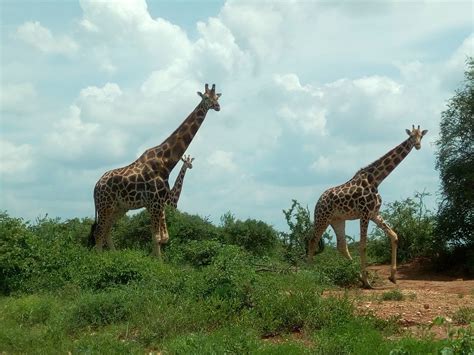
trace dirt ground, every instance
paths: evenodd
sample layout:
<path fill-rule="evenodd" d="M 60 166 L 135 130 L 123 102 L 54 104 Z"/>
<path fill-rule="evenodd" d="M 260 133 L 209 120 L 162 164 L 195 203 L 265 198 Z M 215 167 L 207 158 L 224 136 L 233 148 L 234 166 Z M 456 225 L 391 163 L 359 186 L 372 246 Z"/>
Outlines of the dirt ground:
<path fill-rule="evenodd" d="M 447 337 L 447 330 L 459 327 L 453 320 L 454 313 L 461 307 L 474 307 L 474 279 L 465 279 L 461 277 L 456 277 L 431 273 L 424 270 L 422 261 L 412 263 L 399 266 L 397 274 L 398 279 L 396 285 L 387 280 L 390 270 L 389 265 L 370 266 L 369 271 L 374 279 L 374 290 L 354 289 L 349 291 L 349 296 L 353 297 L 359 311 L 373 313 L 378 317 L 384 319 L 395 317 L 404 328 L 415 334 L 426 331 L 436 317 L 443 317 L 447 322 L 442 326 L 433 326 L 428 330 L 438 338 Z M 400 301 L 391 300 L 383 301 L 381 298 L 384 293 L 395 289 L 399 290 L 405 297 Z"/>

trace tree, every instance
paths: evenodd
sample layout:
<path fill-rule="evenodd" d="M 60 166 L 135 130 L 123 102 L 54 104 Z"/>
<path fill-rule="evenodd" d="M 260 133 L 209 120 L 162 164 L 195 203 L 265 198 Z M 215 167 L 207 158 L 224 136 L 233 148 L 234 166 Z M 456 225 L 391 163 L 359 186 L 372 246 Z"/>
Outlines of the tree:
<path fill-rule="evenodd" d="M 283 232 L 281 234 L 285 248 L 285 256 L 287 260 L 295 264 L 299 261 L 306 258 L 307 246 L 309 240 L 313 232 L 313 223 L 311 222 L 310 213 L 308 207 L 305 208 L 301 206 L 299 202 L 293 199 L 291 207 L 287 210 L 282 210 L 289 228 L 289 233 Z M 324 239 L 330 239 L 329 235 L 326 232 L 321 239 L 318 246 L 318 253 L 322 252 L 325 247 L 325 243 Z"/>
<path fill-rule="evenodd" d="M 467 69 L 465 73 L 465 80 L 462 88 L 457 90 L 452 98 L 448 101 L 447 109 L 441 113 L 440 136 L 437 142 L 437 161 L 436 166 L 440 173 L 441 183 L 441 201 L 439 207 L 437 219 L 437 225 L 435 233 L 437 241 L 445 248 L 449 249 L 453 247 L 471 249 L 474 245 L 474 58 L 467 59 Z"/>

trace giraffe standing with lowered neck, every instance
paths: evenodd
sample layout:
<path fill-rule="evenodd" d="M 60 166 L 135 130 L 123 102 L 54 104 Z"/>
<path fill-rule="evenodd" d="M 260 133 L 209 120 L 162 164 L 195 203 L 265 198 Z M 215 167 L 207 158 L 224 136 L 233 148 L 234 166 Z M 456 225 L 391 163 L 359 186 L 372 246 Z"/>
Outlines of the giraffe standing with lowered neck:
<path fill-rule="evenodd" d="M 106 172 L 95 185 L 94 192 L 94 199 L 96 212 L 89 239 L 91 245 L 95 244 L 97 250 L 101 251 L 105 239 L 109 248 L 113 250 L 114 246 L 110 234 L 110 230 L 115 221 L 122 216 L 129 210 L 145 207 L 149 211 L 151 220 L 151 227 L 153 235 L 153 255 L 161 258 L 161 245 L 167 242 L 169 238 L 165 217 L 164 206 L 170 199 L 170 192 L 168 180 L 171 171 L 180 160 L 206 117 L 207 112 L 211 109 L 219 112 L 220 108 L 218 101 L 221 94 L 215 92 L 215 85 L 210 89 L 206 83 L 204 93 L 198 92 L 201 100 L 197 106 L 174 132 L 163 142 L 158 146 L 148 149 L 135 161 L 127 166 Z M 181 187 L 174 192 L 179 190 L 178 199 Z"/>
<path fill-rule="evenodd" d="M 378 186 L 410 152 L 414 146 L 418 151 L 421 147 L 421 140 L 428 130 L 420 131 L 420 125 L 416 129 L 413 125 L 411 130 L 406 130 L 409 138 L 366 167 L 359 170 L 352 179 L 341 185 L 330 188 L 323 193 L 315 206 L 314 233 L 308 244 L 308 260 L 312 262 L 318 243 L 327 227 L 331 225 L 335 232 L 337 240 L 337 249 L 347 258 L 352 260 L 345 238 L 345 220 L 360 219 L 360 253 L 362 274 L 361 278 L 364 287 L 371 288 L 366 268 L 366 249 L 368 222 L 372 221 L 385 232 L 391 241 L 391 275 L 388 279 L 396 284 L 396 264 L 398 236 L 385 222 L 380 215 L 381 198 L 378 192 Z"/>

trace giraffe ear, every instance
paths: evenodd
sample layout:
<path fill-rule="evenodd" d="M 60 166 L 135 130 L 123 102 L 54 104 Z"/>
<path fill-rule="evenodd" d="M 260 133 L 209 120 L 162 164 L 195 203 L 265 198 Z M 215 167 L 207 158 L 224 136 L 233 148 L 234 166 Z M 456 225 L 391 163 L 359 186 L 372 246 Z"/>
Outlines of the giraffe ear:
<path fill-rule="evenodd" d="M 428 130 L 423 130 L 421 133 L 423 137 L 427 132 L 428 134 Z"/>
<path fill-rule="evenodd" d="M 220 98 L 222 94 L 223 93 L 217 93 L 216 96 L 218 98 Z"/>
<path fill-rule="evenodd" d="M 408 129 L 406 129 L 406 133 L 410 136 L 411 136 L 411 131 Z"/>
<path fill-rule="evenodd" d="M 203 94 L 202 93 L 198 91 L 197 93 L 199 97 L 200 96 L 202 98 L 203 98 Z"/>

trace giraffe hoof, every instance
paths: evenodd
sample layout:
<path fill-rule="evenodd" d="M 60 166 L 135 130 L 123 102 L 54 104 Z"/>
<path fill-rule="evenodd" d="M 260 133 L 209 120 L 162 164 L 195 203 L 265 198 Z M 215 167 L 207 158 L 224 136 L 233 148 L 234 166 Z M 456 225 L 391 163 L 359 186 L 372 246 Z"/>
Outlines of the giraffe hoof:
<path fill-rule="evenodd" d="M 397 283 L 397 281 L 395 277 L 390 276 L 389 278 L 388 276 L 389 281 L 390 281 L 395 284 Z"/>
<path fill-rule="evenodd" d="M 371 284 L 367 282 L 368 283 L 363 283 L 363 288 L 366 289 L 373 289 L 373 286 Z"/>

